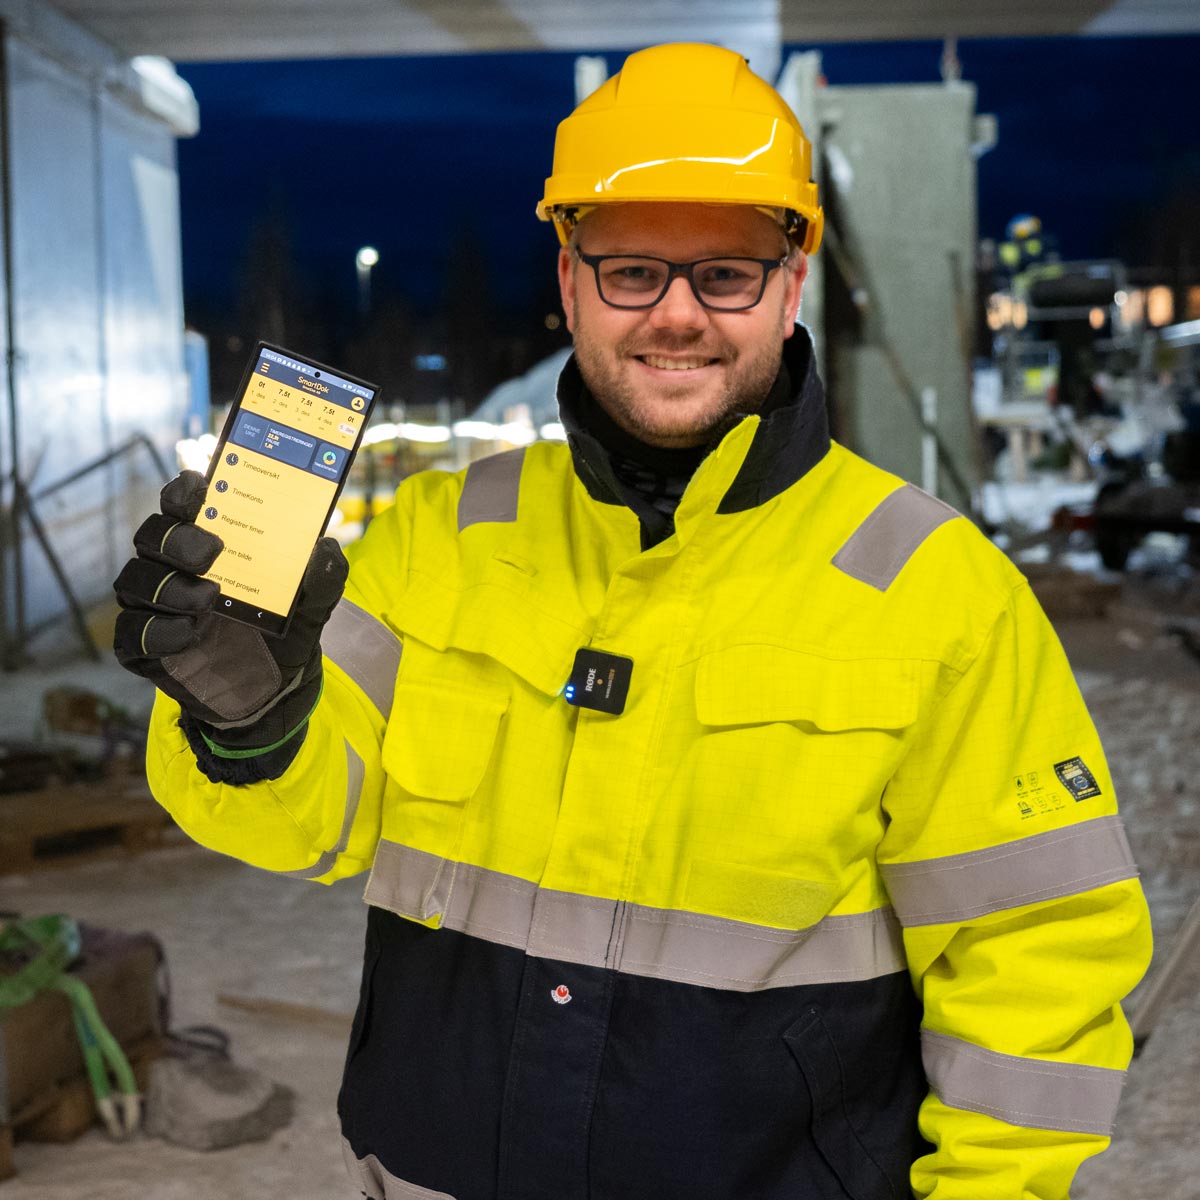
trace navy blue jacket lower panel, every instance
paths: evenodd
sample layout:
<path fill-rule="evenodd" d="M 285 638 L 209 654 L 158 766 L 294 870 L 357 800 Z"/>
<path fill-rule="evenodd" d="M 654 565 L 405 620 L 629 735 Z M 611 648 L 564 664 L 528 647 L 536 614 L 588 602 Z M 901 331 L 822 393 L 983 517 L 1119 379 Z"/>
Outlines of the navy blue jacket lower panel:
<path fill-rule="evenodd" d="M 468 1200 L 901 1200 L 909 1195 L 909 1166 L 929 1148 L 918 1133 L 916 1115 L 927 1088 L 918 1049 L 919 1008 L 906 973 L 860 982 L 778 988 L 747 994 L 646 978 L 539 958 L 456 932 L 434 931 L 373 907 L 369 913 L 363 982 L 339 1102 L 344 1133 L 358 1157 L 374 1154 L 391 1174 L 412 1184 Z"/>

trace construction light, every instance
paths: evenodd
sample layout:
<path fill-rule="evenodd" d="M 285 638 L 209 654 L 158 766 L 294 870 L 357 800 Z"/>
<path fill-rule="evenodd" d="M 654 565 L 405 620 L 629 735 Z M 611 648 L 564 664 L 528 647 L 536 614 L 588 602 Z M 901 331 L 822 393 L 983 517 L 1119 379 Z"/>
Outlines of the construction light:
<path fill-rule="evenodd" d="M 1171 289 L 1165 286 L 1159 285 L 1149 289 L 1146 298 L 1146 318 L 1148 323 L 1153 326 L 1163 326 L 1172 323 L 1174 312 L 1174 303 Z"/>
<path fill-rule="evenodd" d="M 987 325 L 994 331 L 998 331 L 1012 324 L 1013 301 L 1010 296 L 1000 293 L 994 293 L 988 298 L 987 307 Z"/>

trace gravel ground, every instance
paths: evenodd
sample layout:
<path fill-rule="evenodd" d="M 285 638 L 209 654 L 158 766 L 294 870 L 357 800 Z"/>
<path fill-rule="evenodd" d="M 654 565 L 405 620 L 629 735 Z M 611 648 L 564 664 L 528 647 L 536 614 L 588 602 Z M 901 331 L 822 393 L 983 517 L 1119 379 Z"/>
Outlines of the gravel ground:
<path fill-rule="evenodd" d="M 1146 980 L 1154 979 L 1192 905 L 1200 902 L 1200 662 L 1177 635 L 1162 633 L 1162 610 L 1118 606 L 1109 621 L 1068 623 L 1059 627 L 1108 754 L 1132 847 L 1140 868 L 1151 911 L 1155 937 L 1154 959 Z M 1143 1050 L 1131 1066 L 1118 1117 L 1117 1132 L 1109 1151 L 1083 1165 L 1071 1194 L 1077 1200 L 1195 1200 L 1200 1194 L 1200 1141 L 1196 1137 L 1200 1097 L 1200 959 L 1178 970 L 1169 1000 Z M 1126 1011 L 1134 1013 L 1145 986 L 1132 994 Z"/>
<path fill-rule="evenodd" d="M 164 943 L 171 979 L 173 1026 L 216 1025 L 230 1034 L 233 1060 L 292 1088 L 297 1098 L 292 1123 L 266 1141 L 209 1153 L 191 1151 L 143 1135 L 124 1145 L 111 1142 L 97 1129 L 68 1146 L 19 1142 L 14 1155 L 18 1176 L 0 1186 L 4 1200 L 250 1200 L 339 1200 L 356 1196 L 342 1165 L 334 1104 L 357 987 L 365 913 L 360 884 L 350 880 L 329 888 L 282 879 L 186 844 L 126 860 L 112 860 L 0 879 L 0 909 L 83 913 L 91 923 L 128 930 L 151 929 Z M 344 1015 L 344 1022 L 292 1020 L 243 1012 L 218 1003 L 219 994 L 287 1001 Z"/>
<path fill-rule="evenodd" d="M 2 1186 L 5 1200 L 239 1200 L 250 1197 L 332 1200 L 354 1196 L 340 1165 L 334 1104 L 346 1034 L 336 1023 L 263 1018 L 217 1004 L 218 993 L 281 999 L 344 1014 L 347 1026 L 354 1002 L 364 916 L 360 881 L 346 881 L 330 889 L 277 878 L 183 844 L 129 861 L 99 862 L 0 880 L 0 910 L 71 911 L 99 924 L 127 929 L 152 928 L 165 944 L 173 982 L 175 1024 L 216 1023 L 232 1034 L 234 1059 L 294 1088 L 298 1097 L 295 1120 L 268 1141 L 204 1155 L 146 1138 L 115 1146 L 97 1131 L 68 1146 L 18 1144 L 18 1177 Z M 1170 579 L 1129 583 L 1106 619 L 1060 621 L 1059 629 L 1106 745 L 1153 913 L 1158 965 L 1200 889 L 1200 661 L 1169 628 L 1173 622 L 1200 629 L 1200 595 Z M 1200 967 L 1189 963 L 1152 1037 L 1131 1069 L 1113 1147 L 1083 1167 L 1072 1193 L 1076 1200 L 1195 1200 L 1200 1194 L 1200 1140 L 1194 1136 L 1200 1101 Z M 27 686 L 15 679 L 0 684 L 0 719 L 11 732 L 17 709 L 29 712 Z M 105 690 L 99 677 L 88 685 Z"/>

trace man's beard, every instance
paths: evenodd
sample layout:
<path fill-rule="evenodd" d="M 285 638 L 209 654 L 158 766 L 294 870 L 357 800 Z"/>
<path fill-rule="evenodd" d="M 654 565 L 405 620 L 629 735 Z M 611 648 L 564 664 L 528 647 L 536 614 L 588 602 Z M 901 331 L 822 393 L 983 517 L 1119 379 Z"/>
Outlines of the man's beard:
<path fill-rule="evenodd" d="M 625 431 L 647 444 L 672 447 L 709 445 L 716 442 L 745 415 L 759 411 L 770 392 L 779 371 L 782 357 L 782 337 L 749 359 L 734 345 L 721 341 L 713 344 L 711 336 L 681 337 L 664 334 L 632 333 L 609 350 L 594 342 L 584 322 L 579 321 L 574 332 L 574 354 L 583 378 L 595 400 Z M 726 376 L 722 390 L 684 423 L 661 419 L 665 415 L 682 417 L 689 402 L 689 384 L 681 382 L 675 408 L 669 387 L 660 386 L 653 399 L 644 394 L 621 372 L 621 365 L 632 356 L 659 353 L 721 359 Z"/>

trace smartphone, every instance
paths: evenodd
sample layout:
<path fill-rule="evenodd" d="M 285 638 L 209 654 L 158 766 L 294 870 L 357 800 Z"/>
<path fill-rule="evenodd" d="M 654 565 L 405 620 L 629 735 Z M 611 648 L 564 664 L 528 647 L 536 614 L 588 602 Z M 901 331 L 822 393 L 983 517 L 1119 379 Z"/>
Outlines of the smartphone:
<path fill-rule="evenodd" d="M 221 585 L 216 611 L 275 636 L 285 634 L 308 560 L 334 509 L 378 395 L 377 386 L 278 347 L 260 342 L 242 379 L 237 400 L 225 424 L 208 471 L 206 497 L 196 522 L 221 536 L 224 548 L 205 577 Z"/>

